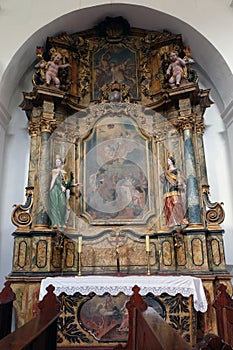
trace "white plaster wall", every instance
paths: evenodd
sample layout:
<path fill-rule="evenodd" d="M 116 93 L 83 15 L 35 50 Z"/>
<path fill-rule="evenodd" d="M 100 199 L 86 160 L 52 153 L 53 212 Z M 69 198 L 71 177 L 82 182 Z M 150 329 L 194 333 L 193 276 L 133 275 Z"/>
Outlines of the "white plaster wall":
<path fill-rule="evenodd" d="M 27 53 L 26 47 L 31 49 L 43 43 L 48 35 L 56 35 L 49 23 L 61 16 L 70 12 L 96 5 L 107 4 L 111 5 L 103 13 L 101 7 L 92 11 L 90 17 L 80 16 L 78 23 L 72 22 L 67 24 L 71 33 L 80 30 L 84 30 L 91 20 L 97 23 L 107 15 L 124 15 L 124 8 L 120 6 L 121 12 L 115 12 L 117 1 L 113 1 L 41 0 L 0 0 L 0 86 L 1 90 L 0 101 L 0 185 L 1 190 L 0 209 L 0 289 L 5 276 L 11 271 L 11 266 L 13 239 L 11 235 L 15 228 L 11 223 L 10 217 L 13 203 L 25 203 L 24 189 L 27 184 L 27 174 L 29 151 L 29 138 L 27 132 L 27 122 L 25 114 L 18 107 L 22 97 L 21 91 L 30 91 L 30 74 L 21 76 L 20 72 L 25 73 L 25 66 L 31 66 L 33 62 Z M 205 119 L 207 126 L 205 137 L 206 158 L 212 201 L 223 201 L 226 212 L 226 220 L 222 226 L 226 230 L 225 243 L 227 263 L 233 266 L 233 231 L 232 184 L 230 167 L 233 150 L 233 128 L 230 123 L 227 131 L 220 116 L 222 112 L 232 101 L 233 89 L 230 88 L 233 68 L 233 60 L 232 49 L 229 41 L 233 36 L 233 11 L 230 0 L 144 0 L 143 5 L 175 17 L 180 20 L 164 17 L 161 13 L 160 22 L 154 21 L 154 13 L 149 14 L 143 7 L 138 16 L 131 16 L 135 24 L 146 25 L 153 29 L 168 29 L 175 33 L 182 33 L 185 42 L 189 43 L 192 50 L 199 53 L 200 73 L 206 76 L 205 87 L 212 87 L 213 99 L 218 103 L 207 110 Z M 200 32 L 213 45 L 202 47 L 192 43 Z M 61 17 L 56 28 L 62 31 L 65 18 Z M 120 4 L 134 4 L 141 5 L 141 1 L 121 1 Z M 215 82 L 211 81 L 211 72 L 215 74 Z M 14 79 L 18 75 L 17 84 L 14 84 Z M 189 24 L 198 32 L 190 30 Z M 231 110 L 227 117 L 231 118 Z M 220 59 L 215 59 L 221 53 Z M 225 67 L 224 73 L 222 67 Z"/>
<path fill-rule="evenodd" d="M 57 18 L 67 13 L 89 7 L 106 4 L 112 5 L 117 4 L 133 4 L 142 5 L 142 0 L 130 1 L 123 0 L 119 1 L 83 0 L 68 0 L 64 1 L 54 0 L 46 1 L 48 0 L 1 0 L 0 5 L 0 42 L 2 47 L 0 61 L 0 73 L 1 75 L 15 53 L 30 36 L 42 27 Z M 223 56 L 225 60 L 232 70 L 233 66 L 233 58 L 231 46 L 228 39 L 232 38 L 233 30 L 232 22 L 233 18 L 233 8 L 230 0 L 180 0 L 176 1 L 172 0 L 143 0 L 143 6 L 158 10 L 176 17 L 189 24 L 207 38 Z M 168 23 L 164 23 L 165 29 Z"/>
<path fill-rule="evenodd" d="M 7 275 L 11 272 L 12 266 L 13 238 L 12 234 L 16 228 L 11 221 L 11 212 L 12 214 L 14 204 L 23 204 L 25 201 L 25 188 L 27 185 L 27 172 L 28 166 L 30 141 L 27 129 L 27 120 L 26 115 L 22 110 L 17 107 L 21 101 L 15 97 L 14 100 L 17 101 L 16 106 L 6 132 L 5 135 L 5 140 L 2 164 L 4 165 L 2 168 L 2 174 L 0 204 L 1 211 L 0 212 L 0 289 Z"/>
<path fill-rule="evenodd" d="M 228 265 L 232 265 L 233 261 L 233 228 L 232 221 L 233 213 L 232 188 L 231 165 L 229 162 L 229 147 L 227 133 L 223 122 L 220 116 L 218 109 L 216 105 L 213 105 L 205 111 L 205 119 L 206 129 L 204 135 L 204 145 L 206 153 L 206 160 L 208 175 L 208 179 L 210 187 L 210 198 L 211 202 L 222 202 L 224 203 L 223 207 L 225 212 L 225 219 L 221 226 L 225 231 L 224 236 L 224 243 L 226 259 Z"/>

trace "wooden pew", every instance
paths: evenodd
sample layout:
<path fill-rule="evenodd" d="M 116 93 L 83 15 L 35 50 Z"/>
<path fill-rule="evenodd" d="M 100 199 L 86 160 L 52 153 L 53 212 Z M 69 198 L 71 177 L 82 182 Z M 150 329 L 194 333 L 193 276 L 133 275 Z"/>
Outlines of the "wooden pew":
<path fill-rule="evenodd" d="M 15 299 L 15 294 L 9 285 L 12 284 L 8 281 L 6 281 L 4 285 L 6 286 L 3 289 L 0 293 L 0 340 L 11 332 L 12 316 L 13 306 L 13 302 Z"/>
<path fill-rule="evenodd" d="M 162 319 L 160 315 L 153 310 L 149 312 L 149 309 L 139 293 L 140 288 L 134 285 L 133 290 L 134 293 L 131 297 L 129 301 L 126 305 L 129 313 L 129 333 L 127 345 L 118 344 L 113 350 L 189 350 L 233 350 L 233 348 L 229 345 L 218 335 L 210 334 L 204 337 L 202 341 L 193 347 L 189 344 L 179 335 L 177 331 L 170 326 Z"/>
<path fill-rule="evenodd" d="M 153 310 L 148 310 L 147 305 L 139 293 L 140 288 L 136 285 L 132 289 L 134 293 L 126 305 L 129 313 L 129 333 L 127 345 L 119 345 L 114 348 L 115 350 L 119 350 L 123 349 L 128 350 L 177 350 L 192 350 L 191 345 L 186 342 L 177 332 L 177 331 L 170 326 Z"/>
<path fill-rule="evenodd" d="M 209 334 L 205 336 L 202 341 L 201 341 L 194 346 L 194 350 L 232 350 L 232 347 L 224 341 L 221 337 L 214 334 Z"/>
<path fill-rule="evenodd" d="M 231 345 L 232 348 L 233 346 L 233 301 L 231 297 L 227 292 L 226 290 L 227 288 L 224 284 L 220 284 L 217 293 L 216 297 L 213 303 L 214 308 L 216 309 L 217 319 L 217 324 L 219 336 L 227 343 Z"/>
<path fill-rule="evenodd" d="M 3 338 L 0 342 L 0 349 L 9 350 L 56 350 L 57 332 L 57 320 L 59 316 L 60 312 L 60 304 L 53 292 L 55 288 L 51 285 L 46 288 L 47 292 L 43 299 L 38 305 L 40 311 L 39 315 L 34 318 L 15 331 L 8 335 Z"/>

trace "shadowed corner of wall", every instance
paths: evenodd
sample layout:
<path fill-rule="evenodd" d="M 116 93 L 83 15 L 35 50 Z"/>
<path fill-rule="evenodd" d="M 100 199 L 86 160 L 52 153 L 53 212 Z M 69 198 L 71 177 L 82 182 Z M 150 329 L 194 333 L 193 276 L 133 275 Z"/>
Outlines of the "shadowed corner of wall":
<path fill-rule="evenodd" d="M 1 78 L 3 74 L 3 66 L 0 60 L 0 80 L 1 82 Z M 1 5 L 0 7 L 0 12 L 1 10 Z"/>
<path fill-rule="evenodd" d="M 226 265 L 226 268 L 230 275 L 233 275 L 233 265 Z M 233 277 L 231 280 L 232 286 L 233 284 Z"/>

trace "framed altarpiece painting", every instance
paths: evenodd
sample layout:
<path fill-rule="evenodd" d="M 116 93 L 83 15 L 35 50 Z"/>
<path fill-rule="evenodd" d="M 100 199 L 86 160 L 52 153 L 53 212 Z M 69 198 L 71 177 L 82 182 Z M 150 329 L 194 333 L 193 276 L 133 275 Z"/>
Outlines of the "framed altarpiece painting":
<path fill-rule="evenodd" d="M 182 143 L 176 129 L 161 115 L 143 107 L 135 105 L 131 106 L 126 103 L 106 104 L 102 106 L 96 106 L 88 109 L 84 117 L 80 112 L 70 117 L 56 129 L 50 139 L 49 148 L 52 149 L 51 158 L 55 160 L 57 154 L 61 155 L 64 160 L 64 168 L 68 174 L 72 173 L 75 177 L 74 182 L 80 182 L 79 190 L 71 189 L 69 196 L 69 217 L 67 217 L 67 228 L 78 228 L 73 225 L 83 220 L 90 226 L 111 227 L 129 225 L 147 227 L 149 221 L 157 225 L 164 225 L 163 218 L 163 191 L 160 176 L 165 166 L 165 158 L 168 154 L 168 146 L 177 154 L 178 163 L 182 162 Z M 157 129 L 157 133 L 166 132 L 169 136 L 169 141 L 164 136 L 161 142 L 157 142 L 152 135 L 154 126 L 157 123 L 162 125 L 163 130 Z"/>
<path fill-rule="evenodd" d="M 154 203 L 152 195 L 153 181 L 153 172 L 151 148 L 151 141 L 142 134 L 135 123 L 130 119 L 122 115 L 118 120 L 110 116 L 99 121 L 88 138 L 83 141 L 83 159 L 84 199 L 82 207 L 82 214 L 87 217 L 92 224 L 96 224 L 107 225 L 111 224 L 138 223 L 145 224 L 147 219 L 154 211 Z"/>

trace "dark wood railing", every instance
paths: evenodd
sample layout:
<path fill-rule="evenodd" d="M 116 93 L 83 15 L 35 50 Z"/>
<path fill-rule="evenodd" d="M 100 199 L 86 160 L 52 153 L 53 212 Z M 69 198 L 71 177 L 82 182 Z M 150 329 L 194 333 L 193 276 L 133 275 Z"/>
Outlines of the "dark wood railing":
<path fill-rule="evenodd" d="M 0 293 L 0 340 L 11 332 L 12 318 L 13 306 L 13 302 L 15 299 L 15 294 L 9 285 L 12 284 L 8 281 L 5 282 L 5 286 L 3 289 Z"/>
<path fill-rule="evenodd" d="M 193 347 L 189 344 L 179 335 L 177 331 L 167 324 L 152 308 L 148 308 L 141 295 L 139 294 L 140 288 L 136 286 L 133 287 L 133 294 L 126 306 L 129 314 L 129 330 L 128 341 L 126 345 L 119 344 L 112 349 L 117 350 L 207 350 L 233 350 L 231 343 L 233 339 L 232 333 L 233 327 L 233 302 L 224 285 L 220 285 L 218 293 L 213 305 L 216 308 L 219 332 L 219 335 L 210 334 L 204 337 L 202 341 L 197 344 Z M 9 350 L 56 350 L 57 326 L 57 322 L 60 312 L 60 305 L 54 293 L 54 288 L 51 284 L 47 289 L 47 293 L 44 298 L 38 305 L 40 311 L 39 315 L 12 333 L 4 337 L 0 342 L 0 349 Z M 10 285 L 6 282 L 4 290 L 9 290 Z M 94 349 L 107 349 L 100 346 Z M 2 295 L 11 295 L 5 291 Z M 11 297 L 15 297 L 13 291 Z M 76 349 L 80 348 L 77 345 Z"/>
<path fill-rule="evenodd" d="M 128 341 L 126 345 L 118 345 L 114 350 L 122 350 L 120 349 L 129 350 L 171 350 L 175 349 L 184 350 L 192 350 L 192 348 L 177 332 L 177 331 L 170 326 L 162 319 L 160 315 L 153 310 L 151 314 L 147 308 L 147 304 L 144 302 L 142 297 L 139 293 L 140 288 L 137 286 L 133 286 L 133 292 L 134 292 L 126 306 L 128 310 L 129 314 L 129 332 Z"/>
<path fill-rule="evenodd" d="M 231 297 L 227 292 L 227 288 L 224 284 L 220 284 L 217 293 L 216 297 L 213 303 L 214 308 L 216 309 L 217 319 L 217 323 L 218 331 L 219 335 L 222 339 L 233 347 L 233 301 Z"/>
<path fill-rule="evenodd" d="M 147 309 L 147 305 L 139 293 L 140 288 L 134 285 L 133 292 L 134 292 L 126 306 L 129 313 L 129 333 L 127 345 L 117 345 L 113 350 L 178 350 L 233 350 L 233 348 L 229 345 L 218 335 L 210 334 L 204 337 L 202 341 L 193 347 L 189 344 L 179 335 L 177 331 L 167 324 L 155 311 L 151 312 Z"/>
<path fill-rule="evenodd" d="M 55 288 L 51 285 L 47 287 L 47 293 L 43 299 L 38 305 L 40 311 L 39 315 L 34 318 L 15 331 L 8 335 L 3 338 L 0 342 L 0 349 L 9 350 L 56 350 L 57 332 L 57 320 L 60 313 L 60 304 L 53 292 Z"/>
<path fill-rule="evenodd" d="M 226 343 L 225 342 L 221 337 L 214 334 L 209 334 L 205 336 L 202 341 L 198 343 L 194 346 L 194 350 L 232 350 L 232 347 Z"/>

